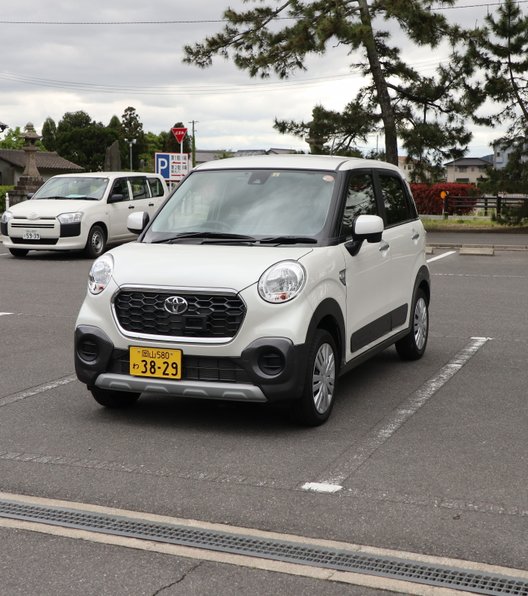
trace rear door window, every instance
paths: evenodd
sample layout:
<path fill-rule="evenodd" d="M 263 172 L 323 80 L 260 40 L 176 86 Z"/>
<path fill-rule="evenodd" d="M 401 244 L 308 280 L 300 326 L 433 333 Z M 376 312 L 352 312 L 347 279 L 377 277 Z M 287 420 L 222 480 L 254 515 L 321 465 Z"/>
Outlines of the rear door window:
<path fill-rule="evenodd" d="M 132 192 L 132 200 L 139 200 L 149 198 L 150 194 L 146 178 L 144 177 L 130 177 L 129 180 Z"/>
<path fill-rule="evenodd" d="M 386 218 L 386 223 L 387 227 L 409 221 L 415 218 L 415 210 L 411 202 L 403 181 L 399 176 L 388 173 L 378 173 L 380 184 L 381 194 L 384 205 Z"/>
<path fill-rule="evenodd" d="M 164 188 L 159 178 L 149 177 L 148 180 L 148 184 L 150 188 L 151 196 L 154 197 L 159 197 L 164 195 Z"/>

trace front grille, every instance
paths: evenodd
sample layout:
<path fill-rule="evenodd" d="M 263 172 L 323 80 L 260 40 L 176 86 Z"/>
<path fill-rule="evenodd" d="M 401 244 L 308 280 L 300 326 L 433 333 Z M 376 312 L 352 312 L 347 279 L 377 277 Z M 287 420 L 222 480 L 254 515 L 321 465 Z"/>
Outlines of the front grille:
<path fill-rule="evenodd" d="M 239 383 L 244 384 L 251 383 L 249 376 L 245 369 L 234 359 L 230 358 L 222 358 L 195 356 L 184 354 L 182 360 L 182 380 L 189 381 L 197 381 Z M 108 368 L 108 372 L 118 374 L 129 374 L 129 359 L 128 352 L 120 350 L 116 350 Z"/>
<path fill-rule="evenodd" d="M 55 228 L 54 223 L 38 223 L 34 221 L 29 222 L 25 223 L 19 223 L 11 222 L 11 228 L 24 229 L 51 229 Z"/>
<path fill-rule="evenodd" d="M 126 332 L 149 335 L 198 338 L 229 338 L 235 336 L 243 321 L 246 311 L 245 304 L 236 294 L 197 294 L 181 292 L 166 292 L 132 291 L 120 291 L 115 300 L 114 305 L 117 318 L 120 325 Z M 187 310 L 182 314 L 171 314 L 164 309 L 165 300 L 170 296 L 177 296 L 185 299 L 188 305 Z"/>

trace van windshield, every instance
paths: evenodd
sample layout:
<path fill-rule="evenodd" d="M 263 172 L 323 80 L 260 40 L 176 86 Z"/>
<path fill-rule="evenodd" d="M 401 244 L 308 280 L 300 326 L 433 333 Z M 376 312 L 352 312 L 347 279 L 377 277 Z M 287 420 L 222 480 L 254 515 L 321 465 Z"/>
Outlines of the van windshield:
<path fill-rule="evenodd" d="M 60 199 L 100 200 L 103 196 L 110 180 L 104 177 L 69 177 L 57 177 L 51 178 L 32 196 L 31 200 Z"/>
<path fill-rule="evenodd" d="M 144 239 L 148 242 L 162 241 L 164 237 L 195 232 L 232 234 L 255 238 L 270 237 L 313 237 L 322 231 L 327 217 L 335 185 L 335 172 L 296 170 L 257 170 L 241 169 L 237 170 L 195 171 L 179 186 L 155 218 Z"/>

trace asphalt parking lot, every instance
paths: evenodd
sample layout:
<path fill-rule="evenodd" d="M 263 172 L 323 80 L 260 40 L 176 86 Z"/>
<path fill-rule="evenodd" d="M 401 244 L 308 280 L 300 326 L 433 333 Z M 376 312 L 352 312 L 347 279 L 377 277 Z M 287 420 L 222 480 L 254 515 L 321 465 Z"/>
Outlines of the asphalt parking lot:
<path fill-rule="evenodd" d="M 528 462 L 527 445 L 528 266 L 527 237 L 518 236 L 510 247 L 503 238 L 429 236 L 432 281 L 431 332 L 426 356 L 416 363 L 401 363 L 392 347 L 342 378 L 339 397 L 329 423 L 314 429 L 293 427 L 280 408 L 143 397 L 134 410 L 115 412 L 101 409 L 74 376 L 72 346 L 75 318 L 85 292 L 90 261 L 74 254 L 31 253 L 25 260 L 13 259 L 0 244 L 0 499 L 40 507 L 199 528 L 233 536 L 353 552 L 387 561 L 399 560 L 417 565 L 469 570 L 480 576 L 514 578 L 528 590 Z M 318 564 L 293 564 L 285 557 L 246 555 L 243 550 L 229 554 L 204 547 L 188 548 L 86 528 L 4 517 L 0 511 L 0 591 L 8 595 L 235 594 L 443 594 L 439 585 L 376 573 L 334 570 Z M 495 245 L 494 254 L 461 254 L 461 245 Z"/>

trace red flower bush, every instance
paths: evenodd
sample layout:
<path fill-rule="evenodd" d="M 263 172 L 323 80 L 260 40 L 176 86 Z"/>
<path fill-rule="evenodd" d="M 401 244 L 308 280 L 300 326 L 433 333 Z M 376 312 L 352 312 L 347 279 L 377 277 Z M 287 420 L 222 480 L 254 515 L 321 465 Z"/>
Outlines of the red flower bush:
<path fill-rule="evenodd" d="M 447 208 L 446 212 L 450 215 L 462 215 L 471 213 L 475 206 L 479 192 L 477 188 L 474 184 L 459 183 L 438 183 L 434 184 L 412 183 L 410 185 L 419 214 L 430 215 L 441 215 L 443 212 L 443 205 L 444 201 L 441 196 L 442 191 L 447 192 Z"/>

